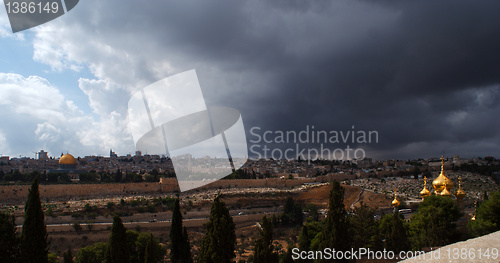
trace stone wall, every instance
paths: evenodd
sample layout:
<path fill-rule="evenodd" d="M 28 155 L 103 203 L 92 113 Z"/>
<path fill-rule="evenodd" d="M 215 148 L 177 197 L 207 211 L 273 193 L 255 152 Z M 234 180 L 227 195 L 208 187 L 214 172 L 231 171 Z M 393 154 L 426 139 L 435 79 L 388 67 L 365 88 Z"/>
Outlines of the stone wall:
<path fill-rule="evenodd" d="M 39 188 L 40 196 L 43 201 L 56 199 L 63 200 L 76 200 L 82 198 L 99 198 L 111 196 L 129 195 L 136 194 L 150 194 L 166 192 L 173 192 L 177 187 L 177 181 L 173 178 L 163 184 L 155 183 L 128 183 L 106 184 L 66 184 L 40 185 Z M 31 185 L 10 185 L 6 186 L 0 186 L 0 203 L 8 203 L 26 200 Z"/>
<path fill-rule="evenodd" d="M 99 198 L 115 196 L 124 196 L 146 194 L 158 194 L 171 193 L 179 190 L 176 178 L 167 178 L 162 180 L 162 183 L 128 183 L 106 184 L 67 184 L 39 185 L 40 196 L 43 201 L 52 200 L 73 200 L 93 198 Z M 313 178 L 304 178 L 289 180 L 276 178 L 264 179 L 248 179 L 240 180 L 236 179 L 226 180 L 219 180 L 203 186 L 198 189 L 202 190 L 211 189 L 268 187 L 273 188 L 289 188 L 301 185 L 305 183 L 321 183 L 336 180 L 352 179 L 356 175 L 338 174 L 332 174 Z M 31 185 L 7 185 L 5 186 L 0 186 L 0 203 L 4 204 L 24 202 L 26 199 Z M 196 185 L 201 185 L 205 182 L 192 182 Z"/>

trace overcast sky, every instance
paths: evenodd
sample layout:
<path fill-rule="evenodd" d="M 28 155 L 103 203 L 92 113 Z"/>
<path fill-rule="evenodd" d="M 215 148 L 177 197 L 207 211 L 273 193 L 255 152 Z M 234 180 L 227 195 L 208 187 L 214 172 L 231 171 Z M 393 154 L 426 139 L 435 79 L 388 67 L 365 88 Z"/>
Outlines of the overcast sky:
<path fill-rule="evenodd" d="M 68 152 L 78 155 L 108 155 L 111 148 L 120 155 L 136 152 L 127 119 L 127 102 L 135 92 L 158 80 L 192 69 L 196 70 L 207 106 L 222 106 L 235 108 L 241 112 L 249 147 L 256 138 L 249 131 L 254 127 L 260 127 L 261 131 L 300 131 L 313 126 L 316 130 L 335 131 L 378 131 L 378 143 L 361 144 L 325 143 L 324 148 L 362 148 L 368 157 L 379 159 L 407 159 L 459 155 L 464 157 L 489 156 L 500 157 L 500 33 L 499 1 L 306 1 L 302 0 L 244 1 L 163 1 L 84 0 L 68 13 L 41 26 L 13 34 L 4 8 L 0 8 L 0 155 L 35 157 L 33 152 L 43 149 L 53 156 Z M 297 145 L 271 143 L 268 147 L 285 149 Z M 299 147 L 314 148 L 320 145 L 304 143 Z"/>

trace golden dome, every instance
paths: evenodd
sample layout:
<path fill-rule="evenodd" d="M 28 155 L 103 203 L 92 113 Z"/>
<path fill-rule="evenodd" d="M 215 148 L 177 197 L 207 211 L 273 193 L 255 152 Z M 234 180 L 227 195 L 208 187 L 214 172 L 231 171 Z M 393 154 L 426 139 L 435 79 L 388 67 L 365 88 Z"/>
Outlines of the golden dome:
<path fill-rule="evenodd" d="M 464 197 L 465 197 L 466 193 L 460 188 L 456 191 L 455 196 L 459 199 L 460 199 Z"/>
<path fill-rule="evenodd" d="M 466 194 L 461 187 L 461 177 L 459 177 L 459 189 L 456 191 L 455 196 L 458 198 L 456 199 L 460 199 L 464 197 L 465 197 Z"/>
<path fill-rule="evenodd" d="M 425 178 L 424 176 L 424 187 L 422 191 L 420 193 L 421 197 L 423 198 L 427 197 L 431 195 L 430 191 L 426 188 L 427 180 L 426 176 Z"/>
<path fill-rule="evenodd" d="M 430 191 L 425 187 L 424 188 L 420 193 L 421 197 L 423 198 L 427 197 L 431 195 Z"/>
<path fill-rule="evenodd" d="M 445 182 L 443 189 L 440 193 L 440 195 L 445 196 L 451 196 L 451 194 L 448 189 L 447 185 Z"/>
<path fill-rule="evenodd" d="M 392 204 L 392 206 L 396 207 L 400 206 L 400 202 L 397 198 L 397 192 L 395 192 L 394 199 L 391 204 Z"/>
<path fill-rule="evenodd" d="M 76 159 L 70 154 L 68 153 L 66 154 L 65 154 L 59 159 L 59 163 L 60 165 L 64 164 L 68 165 L 76 165 L 77 163 Z"/>
<path fill-rule="evenodd" d="M 477 206 L 477 201 L 475 201 L 474 204 L 475 206 L 475 210 L 472 218 L 471 219 L 472 221 L 476 220 Z"/>
<path fill-rule="evenodd" d="M 453 182 L 447 177 L 442 173 L 433 181 L 433 183 L 432 184 L 434 189 L 437 194 L 441 194 L 445 187 L 445 185 L 448 192 L 451 190 L 453 186 Z"/>
<path fill-rule="evenodd" d="M 443 171 L 444 169 L 444 157 L 441 157 L 441 161 L 442 163 L 441 168 L 441 172 L 439 176 L 432 182 L 433 187 L 436 193 L 436 194 L 441 195 L 441 193 L 445 187 L 445 185 L 448 192 L 448 194 L 453 187 L 453 183 L 449 178 L 445 176 Z"/>

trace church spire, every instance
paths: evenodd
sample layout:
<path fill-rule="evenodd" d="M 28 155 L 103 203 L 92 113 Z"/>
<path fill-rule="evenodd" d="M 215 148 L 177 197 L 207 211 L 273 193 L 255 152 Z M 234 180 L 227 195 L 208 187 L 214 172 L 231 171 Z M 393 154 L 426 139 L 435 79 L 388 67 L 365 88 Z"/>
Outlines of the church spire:
<path fill-rule="evenodd" d="M 461 186 L 461 182 L 462 178 L 460 176 L 459 178 L 459 188 L 456 192 L 455 195 L 457 199 L 463 199 L 461 198 L 465 197 L 466 193 L 463 190 Z"/>
<path fill-rule="evenodd" d="M 394 198 L 394 199 L 391 204 L 392 204 L 393 208 L 394 206 L 395 208 L 400 206 L 400 202 L 397 198 L 397 189 L 395 189 Z"/>
<path fill-rule="evenodd" d="M 431 195 L 430 191 L 428 190 L 426 186 L 427 182 L 427 177 L 424 177 L 424 187 L 422 191 L 420 193 L 421 197 L 423 198 L 427 197 Z"/>
<path fill-rule="evenodd" d="M 437 178 L 432 182 L 433 187 L 437 195 L 441 195 L 444 188 L 446 188 L 448 193 L 450 193 L 450 192 L 453 187 L 453 183 L 444 173 L 444 156 L 442 156 L 441 159 L 441 172 Z"/>

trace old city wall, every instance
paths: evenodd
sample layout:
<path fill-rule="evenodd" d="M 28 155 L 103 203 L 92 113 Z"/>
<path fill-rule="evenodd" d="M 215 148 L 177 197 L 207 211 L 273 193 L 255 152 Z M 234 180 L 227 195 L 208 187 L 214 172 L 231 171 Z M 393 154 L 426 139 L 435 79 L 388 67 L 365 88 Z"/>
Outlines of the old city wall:
<path fill-rule="evenodd" d="M 43 185 L 39 185 L 40 198 L 45 201 L 54 199 L 73 200 L 84 198 L 97 198 L 113 196 L 140 194 L 150 194 L 174 191 L 177 187 L 177 183 L 175 179 L 170 179 L 169 181 L 163 184 L 153 183 L 129 183 L 107 184 L 65 184 Z M 26 200 L 31 185 L 9 185 L 7 186 L 0 186 L 0 202 L 5 203 L 16 202 Z"/>
<path fill-rule="evenodd" d="M 42 201 L 51 200 L 73 200 L 93 198 L 100 198 L 114 196 L 124 196 L 146 194 L 163 194 L 175 192 L 178 188 L 177 180 L 174 178 L 163 179 L 161 183 L 129 183 L 107 184 L 68 184 L 40 185 L 39 190 Z M 219 180 L 203 186 L 199 190 L 233 188 L 254 188 L 259 187 L 282 188 L 288 188 L 298 186 L 307 183 L 317 183 L 328 182 L 334 180 L 354 179 L 352 175 L 338 174 L 308 178 L 286 180 L 277 178 L 240 180 L 236 179 L 226 180 Z M 31 185 L 5 185 L 0 187 L 0 203 L 6 204 L 24 202 L 29 192 Z"/>

